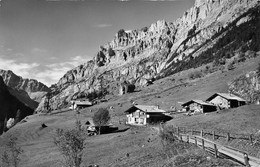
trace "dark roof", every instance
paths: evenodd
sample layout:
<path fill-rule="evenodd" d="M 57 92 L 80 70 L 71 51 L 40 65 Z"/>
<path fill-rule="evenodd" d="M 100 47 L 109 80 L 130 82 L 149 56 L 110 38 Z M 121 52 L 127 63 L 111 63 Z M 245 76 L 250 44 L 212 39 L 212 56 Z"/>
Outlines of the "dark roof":
<path fill-rule="evenodd" d="M 127 113 L 131 113 L 135 111 L 134 109 L 138 109 L 143 111 L 147 113 L 163 113 L 167 112 L 163 110 L 158 108 L 157 106 L 140 105 L 139 105 L 135 105 L 129 108 L 129 109 L 124 112 Z"/>
<path fill-rule="evenodd" d="M 214 94 L 205 101 L 209 101 L 213 99 L 214 97 L 219 96 L 220 96 L 228 100 L 233 100 L 242 101 L 246 102 L 247 101 L 239 97 L 229 93 L 216 93 Z"/>
<path fill-rule="evenodd" d="M 191 100 L 183 104 L 182 105 L 182 106 L 186 106 L 190 104 L 195 103 L 202 105 L 212 106 L 216 106 L 207 102 L 205 102 L 201 100 Z"/>

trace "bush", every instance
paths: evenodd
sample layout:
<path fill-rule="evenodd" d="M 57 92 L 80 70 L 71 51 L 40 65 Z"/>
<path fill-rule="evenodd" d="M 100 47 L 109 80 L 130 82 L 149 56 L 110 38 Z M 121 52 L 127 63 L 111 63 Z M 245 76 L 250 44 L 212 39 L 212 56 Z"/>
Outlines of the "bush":
<path fill-rule="evenodd" d="M 80 167 L 80 166 L 82 162 L 83 151 L 85 147 L 84 148 L 85 135 L 84 131 L 81 125 L 81 122 L 77 120 L 75 124 L 76 124 L 75 128 L 70 130 L 57 129 L 56 133 L 57 135 L 58 136 L 54 138 L 54 143 L 58 148 L 63 157 L 64 157 L 65 161 L 64 165 L 68 167 Z"/>
<path fill-rule="evenodd" d="M 97 112 L 95 113 L 93 117 L 93 121 L 96 126 L 98 126 L 99 134 L 100 134 L 102 126 L 103 126 L 107 125 L 110 119 L 110 115 L 108 110 L 104 108 L 99 108 Z"/>
<path fill-rule="evenodd" d="M 168 158 L 170 158 L 179 154 L 181 154 L 187 152 L 191 147 L 192 146 L 187 143 L 182 142 L 178 140 L 178 138 L 173 134 L 175 133 L 173 128 L 170 126 L 163 126 L 161 129 L 160 127 L 159 136 L 161 140 L 161 143 L 163 147 L 164 152 Z"/>
<path fill-rule="evenodd" d="M 18 167 L 20 160 L 20 156 L 19 158 L 20 154 L 24 151 L 17 145 L 17 138 L 12 136 L 9 136 L 9 139 L 6 145 L 6 147 L 3 153 L 1 158 L 2 160 L 2 166 L 5 167 L 9 167 L 13 166 L 14 167 Z"/>
<path fill-rule="evenodd" d="M 228 65 L 228 70 L 232 70 L 235 69 L 234 63 L 235 65 L 234 61 L 232 62 Z"/>
<path fill-rule="evenodd" d="M 203 75 L 201 71 L 193 71 L 195 72 L 191 72 L 188 76 L 190 79 L 194 79 L 202 77 Z"/>

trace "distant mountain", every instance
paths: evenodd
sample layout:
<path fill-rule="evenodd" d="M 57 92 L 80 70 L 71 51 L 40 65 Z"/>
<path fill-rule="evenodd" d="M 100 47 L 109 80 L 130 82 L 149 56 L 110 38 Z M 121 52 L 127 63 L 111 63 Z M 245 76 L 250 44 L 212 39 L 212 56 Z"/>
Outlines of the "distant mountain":
<path fill-rule="evenodd" d="M 37 110 L 38 111 L 50 110 L 62 107 L 67 104 L 72 99 L 80 97 L 89 97 L 93 98 L 108 93 L 115 93 L 120 83 L 127 81 L 138 86 L 142 86 L 151 80 L 156 80 L 190 68 L 195 68 L 211 62 L 220 63 L 221 59 L 229 58 L 235 55 L 248 50 L 256 51 L 260 51 L 260 3 L 255 0 L 196 0 L 194 6 L 184 13 L 182 17 L 173 22 L 167 22 L 162 20 L 142 29 L 129 31 L 119 30 L 112 41 L 102 46 L 92 60 L 85 63 L 69 71 L 52 87 L 52 91 L 43 98 Z"/>
<path fill-rule="evenodd" d="M 50 90 L 47 86 L 42 83 L 37 81 L 38 80 L 30 79 L 23 79 L 22 77 L 18 76 L 11 71 L 10 70 L 6 71 L 4 70 L 0 70 L 0 77 L 1 75 L 3 79 L 5 84 L 8 86 L 9 91 L 12 95 L 16 97 L 22 102 L 30 107 L 30 108 L 35 109 L 36 109 L 41 99 L 46 93 L 50 91 Z"/>
<path fill-rule="evenodd" d="M 4 122 L 5 118 L 7 120 L 10 118 L 15 118 L 17 115 L 18 110 L 19 112 L 20 116 L 20 119 L 22 119 L 28 115 L 29 115 L 33 114 L 34 110 L 27 106 L 15 97 L 16 96 L 11 95 L 9 91 L 7 86 L 5 84 L 2 77 L 0 75 L 0 102 L 1 106 L 0 111 L 0 134 L 2 134 L 4 126 Z"/>

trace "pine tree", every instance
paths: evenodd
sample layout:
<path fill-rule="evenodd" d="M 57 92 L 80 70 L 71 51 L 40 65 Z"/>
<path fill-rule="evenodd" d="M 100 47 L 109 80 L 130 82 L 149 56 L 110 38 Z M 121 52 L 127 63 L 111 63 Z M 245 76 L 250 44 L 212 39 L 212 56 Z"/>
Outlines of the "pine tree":
<path fill-rule="evenodd" d="M 6 115 L 4 122 L 4 126 L 3 130 L 5 133 L 8 129 L 7 128 L 7 123 L 8 119 Z"/>
<path fill-rule="evenodd" d="M 16 115 L 14 122 L 14 125 L 21 121 L 21 111 L 22 110 L 18 109 Z"/>

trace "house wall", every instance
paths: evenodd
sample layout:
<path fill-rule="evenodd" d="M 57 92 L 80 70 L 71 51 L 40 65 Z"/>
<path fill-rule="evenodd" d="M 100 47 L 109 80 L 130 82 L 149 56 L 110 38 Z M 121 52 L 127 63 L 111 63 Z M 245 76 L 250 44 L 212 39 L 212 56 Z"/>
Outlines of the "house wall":
<path fill-rule="evenodd" d="M 140 110 L 136 110 L 136 111 L 132 113 L 127 115 L 127 124 L 136 125 L 146 125 L 147 123 L 147 117 L 146 113 Z"/>
<path fill-rule="evenodd" d="M 212 112 L 217 110 L 217 107 L 215 106 L 209 106 L 205 105 L 204 107 L 203 105 L 203 111 L 204 113 L 208 112 Z"/>
<path fill-rule="evenodd" d="M 189 111 L 195 112 L 195 113 L 199 112 L 203 112 L 203 106 L 199 104 L 195 103 L 191 103 L 189 106 Z"/>
<path fill-rule="evenodd" d="M 217 96 L 210 101 L 208 102 L 211 103 L 212 103 L 220 107 L 221 108 L 230 108 L 230 102 L 226 99 L 220 96 Z"/>

